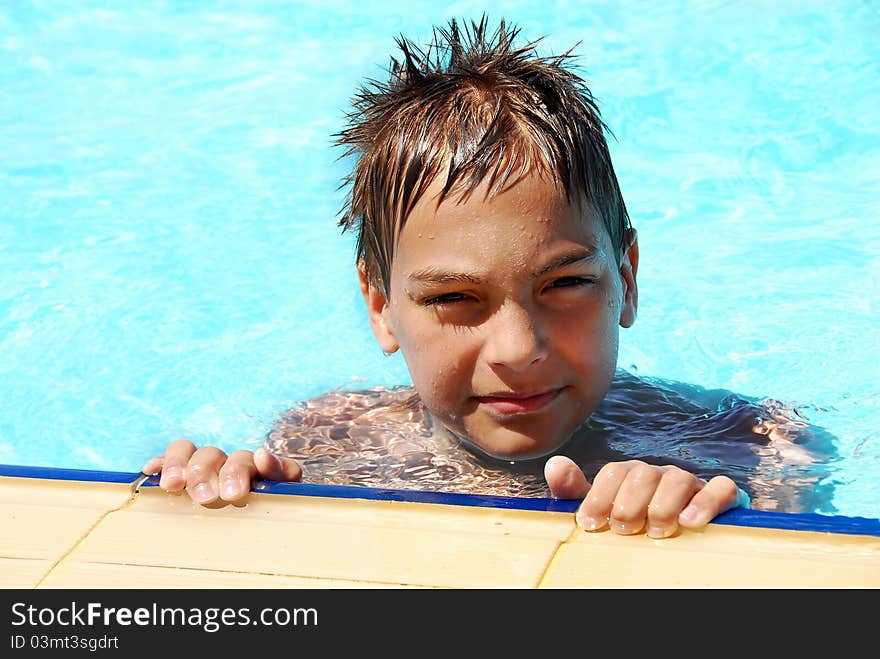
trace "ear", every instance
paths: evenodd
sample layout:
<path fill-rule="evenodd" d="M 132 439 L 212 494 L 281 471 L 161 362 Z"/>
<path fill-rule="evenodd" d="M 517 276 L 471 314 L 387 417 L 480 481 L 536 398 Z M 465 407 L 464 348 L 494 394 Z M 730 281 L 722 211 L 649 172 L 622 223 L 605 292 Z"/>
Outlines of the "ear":
<path fill-rule="evenodd" d="M 636 230 L 631 228 L 628 238 L 629 245 L 623 255 L 620 264 L 620 273 L 623 286 L 623 299 L 621 308 L 620 325 L 626 328 L 631 327 L 634 323 L 637 315 L 638 293 L 636 277 L 638 268 L 639 252 Z"/>
<path fill-rule="evenodd" d="M 384 352 L 390 354 L 397 351 L 399 347 L 390 322 L 390 312 L 386 295 L 375 285 L 370 283 L 363 260 L 358 263 L 358 274 L 361 291 L 365 301 L 372 330 L 377 341 Z"/>

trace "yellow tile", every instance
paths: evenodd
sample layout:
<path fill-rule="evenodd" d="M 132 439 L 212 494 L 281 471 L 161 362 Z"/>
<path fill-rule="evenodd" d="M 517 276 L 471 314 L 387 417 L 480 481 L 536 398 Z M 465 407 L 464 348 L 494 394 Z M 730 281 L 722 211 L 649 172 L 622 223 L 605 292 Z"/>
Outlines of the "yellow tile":
<path fill-rule="evenodd" d="M 170 496 L 151 488 L 143 489 L 132 506 L 107 516 L 68 559 L 76 563 L 126 563 L 139 565 L 278 574 L 297 577 L 447 587 L 535 587 L 560 541 L 569 536 L 574 526 L 572 515 L 444 505 L 260 494 L 252 495 L 246 508 L 226 507 L 210 511 L 194 505 L 187 498 Z"/>
<path fill-rule="evenodd" d="M 266 574 L 142 566 L 134 565 L 66 562 L 54 570 L 39 586 L 45 589 L 72 588 L 128 588 L 135 584 L 140 587 L 159 589 L 190 588 L 220 588 L 224 589 L 249 588 L 283 589 L 290 588 L 346 589 L 351 588 L 405 588 L 406 584 L 391 584 L 362 581 L 351 581 L 294 577 L 281 574 Z"/>
<path fill-rule="evenodd" d="M 73 547 L 98 521 L 103 515 L 124 505 L 131 500 L 132 487 L 128 484 L 67 481 L 40 479 L 0 477 L 0 557 L 57 560 Z"/>
<path fill-rule="evenodd" d="M 265 517 L 277 521 L 326 524 L 335 523 L 346 525 L 406 529 L 418 528 L 433 531 L 469 532 L 544 538 L 551 538 L 561 541 L 567 539 L 575 527 L 574 514 L 516 510 L 498 508 L 359 499 L 327 498 L 323 497 L 251 493 L 244 507 L 230 506 L 209 510 L 194 503 L 184 494 L 170 495 L 154 487 L 141 488 L 131 511 L 135 512 L 182 516 L 188 519 L 201 515 L 213 518 L 250 519 Z"/>
<path fill-rule="evenodd" d="M 544 587 L 880 587 L 880 537 L 716 525 L 665 540 L 578 531 L 572 514 L 416 503 L 263 494 L 251 494 L 246 506 L 209 510 L 192 503 L 186 496 L 171 496 L 155 488 L 144 488 L 132 499 L 130 485 L 0 477 L 0 587 L 76 588 L 81 587 L 225 588 Z"/>
<path fill-rule="evenodd" d="M 620 536 L 610 533 L 575 533 L 559 550 L 540 585 L 548 588 L 635 587 L 741 588 L 746 587 L 821 588 L 826 587 L 880 587 L 880 538 L 720 525 L 714 524 L 699 532 L 684 532 L 679 536 L 663 540 L 654 540 L 644 536 Z"/>
<path fill-rule="evenodd" d="M 30 478 L 0 476 L 0 503 L 8 504 L 37 505 L 62 505 L 67 507 L 111 510 L 126 502 L 131 496 L 133 484 Z"/>
<path fill-rule="evenodd" d="M 24 558 L 0 558 L 0 588 L 32 588 L 36 586 L 51 567 L 52 562 L 47 560 L 39 560 Z"/>

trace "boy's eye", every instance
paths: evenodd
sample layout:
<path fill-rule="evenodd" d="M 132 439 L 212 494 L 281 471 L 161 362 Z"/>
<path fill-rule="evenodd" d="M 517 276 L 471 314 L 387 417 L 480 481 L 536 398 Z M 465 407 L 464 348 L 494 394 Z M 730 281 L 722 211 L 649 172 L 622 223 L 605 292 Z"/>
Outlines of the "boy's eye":
<path fill-rule="evenodd" d="M 465 294 L 452 292 L 426 298 L 421 302 L 425 306 L 432 306 L 446 304 L 450 304 L 463 301 L 469 298 Z"/>
<path fill-rule="evenodd" d="M 549 284 L 548 288 L 565 288 L 578 286 L 595 283 L 595 280 L 591 278 L 579 276 L 566 276 L 554 280 Z"/>

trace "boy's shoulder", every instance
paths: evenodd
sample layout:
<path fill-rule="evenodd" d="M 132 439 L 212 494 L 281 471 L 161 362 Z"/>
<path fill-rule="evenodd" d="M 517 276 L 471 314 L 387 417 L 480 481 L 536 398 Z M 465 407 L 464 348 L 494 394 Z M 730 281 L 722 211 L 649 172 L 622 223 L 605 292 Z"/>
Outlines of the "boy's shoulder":
<path fill-rule="evenodd" d="M 758 456 L 771 456 L 789 465 L 810 465 L 833 455 L 833 437 L 822 428 L 810 422 L 804 412 L 809 406 L 799 406 L 795 402 L 738 393 L 722 388 L 707 388 L 699 385 L 654 377 L 638 376 L 619 369 L 611 389 L 592 419 L 629 450 L 634 450 L 631 439 L 637 435 L 641 448 L 660 443 L 668 451 L 690 455 L 707 452 L 707 462 L 724 455 L 725 465 L 740 462 L 747 465 Z"/>
<path fill-rule="evenodd" d="M 354 390 L 334 389 L 297 404 L 279 417 L 267 435 L 265 446 L 271 452 L 305 461 L 320 456 L 324 458 L 342 457 L 387 444 L 387 436 L 418 438 L 425 435 L 429 421 L 413 387 L 400 386 Z"/>
<path fill-rule="evenodd" d="M 275 428 L 292 427 L 322 427 L 344 425 L 380 425 L 384 422 L 411 422 L 423 419 L 424 412 L 415 390 L 408 386 L 399 386 L 352 390 L 337 388 L 308 399 L 285 412 L 275 424 Z"/>
<path fill-rule="evenodd" d="M 608 396 L 612 400 L 628 400 L 637 403 L 644 403 L 670 410 L 677 410 L 691 414 L 699 414 L 708 410 L 715 411 L 753 405 L 760 405 L 760 397 L 745 395 L 721 388 L 708 388 L 695 384 L 653 376 L 641 376 L 622 369 L 618 369 Z"/>

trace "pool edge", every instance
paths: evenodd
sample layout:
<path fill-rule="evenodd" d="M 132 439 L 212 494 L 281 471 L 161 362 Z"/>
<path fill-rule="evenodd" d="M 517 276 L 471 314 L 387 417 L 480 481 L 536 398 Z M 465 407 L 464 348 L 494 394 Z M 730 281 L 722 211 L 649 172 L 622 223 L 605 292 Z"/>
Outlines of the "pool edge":
<path fill-rule="evenodd" d="M 268 481 L 256 483 L 252 491 L 261 493 L 343 499 L 358 499 L 378 501 L 396 501 L 545 512 L 575 512 L 579 501 L 544 498 L 523 498 L 414 490 Z M 880 519 L 809 513 L 789 513 L 735 508 L 718 516 L 710 523 L 725 525 L 880 537 Z M 125 472 L 70 469 L 0 464 L 0 476 L 105 483 L 134 483 L 143 478 L 138 487 L 158 487 L 158 476 L 145 477 L 141 472 Z"/>

